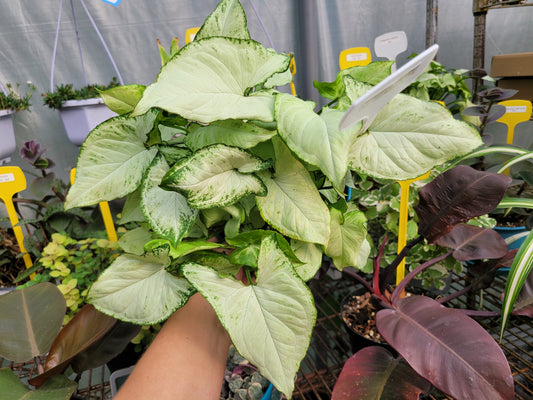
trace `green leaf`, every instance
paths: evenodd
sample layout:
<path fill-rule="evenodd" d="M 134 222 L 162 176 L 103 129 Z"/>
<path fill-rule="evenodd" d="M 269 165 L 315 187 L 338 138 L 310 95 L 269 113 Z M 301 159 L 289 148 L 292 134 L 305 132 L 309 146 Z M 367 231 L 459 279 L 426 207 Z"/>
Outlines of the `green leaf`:
<path fill-rule="evenodd" d="M 168 172 L 169 167 L 163 156 L 157 156 L 149 169 L 142 185 L 141 204 L 142 211 L 153 230 L 161 236 L 167 239 L 175 246 L 186 236 L 197 218 L 198 211 L 190 208 L 185 197 L 180 193 L 173 191 L 168 191 L 163 189 L 159 186 L 163 177 Z"/>
<path fill-rule="evenodd" d="M 319 167 L 338 190 L 342 190 L 341 183 L 348 170 L 348 160 L 350 147 L 356 138 L 359 126 L 341 134 L 337 128 L 343 115 L 342 111 L 327 109 L 323 109 L 321 115 L 314 113 L 313 108 L 314 104 L 287 94 L 277 94 L 275 104 L 275 112 L 279 133 L 289 148 L 300 158 L 306 162 Z"/>
<path fill-rule="evenodd" d="M 329 241 L 325 252 L 332 260 L 337 269 L 341 270 L 345 267 L 350 266 L 359 266 L 360 254 L 362 245 L 365 241 L 367 233 L 366 224 L 366 219 L 364 213 L 356 208 L 351 202 L 348 206 L 348 211 L 344 214 L 335 208 L 330 208 L 331 220 L 331 232 Z M 363 257 L 365 261 L 362 265 L 363 267 L 369 254 L 367 252 Z"/>
<path fill-rule="evenodd" d="M 247 22 L 244 10 L 238 0 L 221 0 L 215 10 L 207 17 L 202 26 L 195 36 L 195 40 L 198 40 L 215 36 L 220 36 L 244 39 L 250 39 L 250 34 L 247 28 Z"/>
<path fill-rule="evenodd" d="M 140 206 L 141 198 L 141 189 L 140 187 L 134 191 L 127 196 L 122 211 L 120 219 L 120 224 L 125 224 L 129 222 L 142 222 L 146 220 Z"/>
<path fill-rule="evenodd" d="M 77 384 L 62 375 L 57 375 L 52 377 L 42 386 L 38 390 L 30 391 L 19 379 L 10 368 L 0 368 L 0 386 L 2 389 L 0 392 L 0 400 L 69 400 L 77 388 Z"/>
<path fill-rule="evenodd" d="M 121 320 L 137 324 L 148 325 L 158 323 L 166 319 L 177 309 L 185 304 L 194 291 L 186 280 L 172 275 L 164 269 L 169 265 L 169 257 L 140 256 L 125 254 L 118 257 L 102 274 L 90 289 L 87 300 L 100 311 Z"/>
<path fill-rule="evenodd" d="M 250 194 L 265 194 L 265 188 L 260 179 L 252 173 L 269 167 L 269 163 L 263 161 L 240 149 L 223 145 L 214 145 L 200 150 L 187 159 L 174 165 L 163 178 L 161 184 L 165 189 L 182 191 L 186 194 L 189 204 L 193 207 L 201 209 L 210 207 L 231 205 L 241 198 Z"/>
<path fill-rule="evenodd" d="M 259 268 L 255 284 L 247 286 L 231 278 L 220 278 L 214 269 L 195 264 L 188 264 L 183 267 L 183 274 L 212 305 L 222 324 L 227 330 L 238 352 L 258 368 L 263 375 L 290 399 L 294 388 L 294 380 L 301 361 L 305 355 L 310 342 L 310 337 L 316 318 L 316 313 L 311 292 L 298 276 L 287 258 L 271 237 L 266 237 L 262 243 L 258 262 Z"/>
<path fill-rule="evenodd" d="M 48 175 L 41 177 L 35 178 L 30 184 L 30 189 L 32 193 L 36 198 L 40 199 L 44 198 L 47 193 L 51 190 L 55 182 L 56 178 L 54 172 L 46 174 Z"/>
<path fill-rule="evenodd" d="M 206 123 L 228 119 L 254 119 L 265 121 L 273 121 L 273 96 L 268 93 L 256 93 L 250 96 L 245 95 L 250 89 L 262 84 L 272 75 L 287 70 L 290 59 L 288 56 L 274 52 L 251 40 L 216 37 L 192 42 L 186 46 L 162 68 L 156 82 L 148 87 L 134 110 L 134 115 L 141 115 L 151 108 L 157 107 L 195 121 Z"/>
<path fill-rule="evenodd" d="M 297 258 L 303 262 L 303 265 L 295 265 L 295 270 L 303 281 L 307 281 L 313 278 L 322 265 L 323 252 L 319 246 L 315 244 L 297 240 L 291 240 L 291 246 Z"/>
<path fill-rule="evenodd" d="M 267 172 L 259 174 L 268 190 L 268 195 L 256 198 L 258 207 L 264 220 L 281 233 L 294 239 L 326 245 L 329 239 L 330 229 L 330 217 L 329 212 L 306 168 L 292 156 L 288 148 L 279 140 L 273 140 L 276 155 L 275 176 L 271 177 Z"/>
<path fill-rule="evenodd" d="M 47 353 L 62 324 L 66 309 L 66 305 L 64 297 L 54 284 L 45 282 L 19 290 L 14 290 L 0 297 L 0 347 L 0 355 L 5 358 L 17 362 L 23 362 L 40 355 Z"/>
<path fill-rule="evenodd" d="M 153 111 L 142 116 L 134 118 L 129 118 L 121 116 L 112 118 L 97 126 L 88 136 L 81 148 L 76 170 L 76 178 L 74 184 L 69 190 L 65 204 L 65 209 L 86 206 L 122 197 L 132 192 L 140 185 L 144 173 L 157 153 L 157 148 L 146 149 L 144 144 L 147 138 L 147 134 L 152 130 L 158 111 Z"/>
<path fill-rule="evenodd" d="M 502 304 L 502 322 L 500 330 L 500 340 L 501 340 L 512 312 L 516 299 L 520 292 L 524 283 L 531 272 L 533 268 L 533 231 L 531 231 L 520 247 L 515 257 L 508 276 Z"/>
<path fill-rule="evenodd" d="M 245 149 L 251 148 L 262 142 L 267 141 L 277 133 L 240 120 L 226 120 L 224 121 L 217 121 L 205 126 L 194 124 L 190 127 L 190 132 L 185 139 L 185 143 L 191 150 L 195 151 L 201 148 L 214 144 L 224 144 L 229 146 L 233 146 Z"/>
<path fill-rule="evenodd" d="M 338 73 L 335 81 L 329 83 L 327 82 L 320 82 L 314 81 L 313 85 L 318 91 L 320 95 L 328 99 L 333 100 L 340 98 L 344 95 L 345 89 L 344 76 L 348 75 L 358 81 L 372 85 L 376 85 L 378 83 L 390 74 L 391 67 L 394 62 L 390 61 L 377 61 L 364 66 L 355 66 L 342 70 Z"/>
<path fill-rule="evenodd" d="M 358 137 L 350 149 L 349 165 L 353 169 L 378 178 L 404 180 L 418 177 L 432 168 L 454 158 L 465 154 L 482 145 L 481 139 L 476 129 L 466 123 L 454 119 L 449 110 L 434 102 L 425 102 L 403 94 L 399 94 L 390 101 L 379 113 L 366 132 Z"/>
<path fill-rule="evenodd" d="M 500 202 L 496 208 L 501 209 L 516 207 L 525 208 L 533 208 L 533 199 L 529 198 L 514 198 L 504 197 L 501 202 Z"/>
<path fill-rule="evenodd" d="M 131 85 L 125 85 L 111 88 L 101 92 L 100 95 L 108 108 L 116 113 L 120 115 L 132 112 L 138 102 L 141 98 L 146 87 L 142 85 L 133 84 Z"/>
<path fill-rule="evenodd" d="M 145 253 L 144 248 L 145 244 L 154 238 L 154 234 L 147 229 L 143 227 L 139 227 L 128 231 L 121 236 L 118 241 L 118 245 L 127 253 L 135 254 L 139 256 Z"/>

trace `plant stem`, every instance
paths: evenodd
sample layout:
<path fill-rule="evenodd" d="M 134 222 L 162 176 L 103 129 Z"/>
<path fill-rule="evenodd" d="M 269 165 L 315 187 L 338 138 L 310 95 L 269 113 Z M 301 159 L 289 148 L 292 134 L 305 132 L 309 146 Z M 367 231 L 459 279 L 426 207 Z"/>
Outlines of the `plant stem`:
<path fill-rule="evenodd" d="M 412 271 L 408 273 L 406 277 L 400 282 L 394 290 L 392 295 L 391 302 L 393 304 L 395 304 L 408 283 L 419 273 L 444 259 L 453 253 L 453 250 L 451 250 L 446 253 L 440 256 L 426 262 L 420 265 Z"/>
<path fill-rule="evenodd" d="M 464 294 L 465 294 L 471 290 L 472 286 L 471 284 L 470 284 L 460 290 L 441 298 L 437 300 L 439 303 L 443 304 Z"/>
<path fill-rule="evenodd" d="M 407 243 L 390 265 L 386 268 L 384 278 L 381 283 L 380 289 L 383 291 L 386 286 L 392 279 L 397 268 L 401 262 L 409 253 L 412 247 L 419 243 L 423 241 L 424 237 L 420 235 L 408 243 Z"/>
<path fill-rule="evenodd" d="M 347 269 L 343 269 L 342 272 L 342 273 L 347 275 L 355 279 L 359 282 L 370 292 L 372 292 L 372 288 L 368 282 L 362 277 L 356 273 L 352 271 Z"/>

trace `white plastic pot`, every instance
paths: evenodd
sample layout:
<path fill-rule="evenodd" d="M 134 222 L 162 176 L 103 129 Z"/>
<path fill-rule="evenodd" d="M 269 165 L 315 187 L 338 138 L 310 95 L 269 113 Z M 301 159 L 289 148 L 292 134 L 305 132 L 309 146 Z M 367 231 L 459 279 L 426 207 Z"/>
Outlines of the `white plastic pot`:
<path fill-rule="evenodd" d="M 59 110 L 61 118 L 69 139 L 75 145 L 80 146 L 83 142 L 91 130 L 95 128 L 100 123 L 112 117 L 118 115 L 106 107 L 101 97 L 82 100 L 70 100 L 65 102 Z"/>
<path fill-rule="evenodd" d="M 15 111 L 11 110 L 0 110 L 0 165 L 7 163 L 11 161 L 10 156 L 16 151 L 16 146 L 14 130 L 12 117 Z"/>

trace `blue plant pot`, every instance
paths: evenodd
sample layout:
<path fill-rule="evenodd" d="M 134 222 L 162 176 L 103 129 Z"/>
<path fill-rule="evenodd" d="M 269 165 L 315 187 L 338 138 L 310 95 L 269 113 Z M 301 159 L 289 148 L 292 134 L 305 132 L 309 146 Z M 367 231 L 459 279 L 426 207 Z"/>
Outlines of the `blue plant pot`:
<path fill-rule="evenodd" d="M 501 235 L 505 239 L 517 234 L 523 233 L 524 232 L 528 232 L 528 230 L 525 226 L 511 227 L 501 227 L 495 226 L 497 227 L 492 228 Z M 524 241 L 526 236 L 524 236 L 508 244 L 508 250 L 518 249 Z M 499 268 L 500 272 L 508 273 L 510 267 Z"/>

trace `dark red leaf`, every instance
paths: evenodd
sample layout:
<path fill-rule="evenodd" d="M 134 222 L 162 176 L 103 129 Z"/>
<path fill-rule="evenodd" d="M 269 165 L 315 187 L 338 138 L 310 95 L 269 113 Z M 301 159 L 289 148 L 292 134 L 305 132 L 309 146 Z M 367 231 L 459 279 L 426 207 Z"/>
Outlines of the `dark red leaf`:
<path fill-rule="evenodd" d="M 91 346 L 99 340 L 113 327 L 117 320 L 98 311 L 91 305 L 85 305 L 59 333 L 53 343 L 46 359 L 44 372 L 30 380 L 29 383 L 37 387 L 43 384 L 50 376 L 63 373 L 73 359 L 79 354 Z"/>
<path fill-rule="evenodd" d="M 526 279 L 522 288 L 515 302 L 513 314 L 522 316 L 533 317 L 533 273 L 530 273 Z"/>
<path fill-rule="evenodd" d="M 419 191 L 419 203 L 414 207 L 419 219 L 419 234 L 425 237 L 430 243 L 434 243 L 439 237 L 451 231 L 454 225 L 465 222 L 474 217 L 489 213 L 498 205 L 512 179 L 505 175 L 476 170 L 468 166 L 459 165 L 441 174 Z"/>
<path fill-rule="evenodd" d="M 507 244 L 500 234 L 491 229 L 464 224 L 459 224 L 454 226 L 449 233 L 437 239 L 437 244 L 454 249 L 453 256 L 459 261 L 467 261 L 481 259 L 494 259 L 503 257 L 508 253 Z"/>
<path fill-rule="evenodd" d="M 422 378 L 401 358 L 394 358 L 390 352 L 382 347 L 372 346 L 361 350 L 347 360 L 337 380 L 333 390 L 331 400 L 351 400 L 360 399 L 393 400 L 397 399 L 414 400 L 419 398 L 420 394 L 427 392 L 432 387 L 426 380 Z"/>
<path fill-rule="evenodd" d="M 397 304 L 397 308 L 380 310 L 377 314 L 377 324 L 380 334 L 403 356 L 413 369 L 439 389 L 457 399 L 489 399 L 510 400 L 514 399 L 514 384 L 509 365 L 502 350 L 492 337 L 476 322 L 458 310 L 447 308 L 429 297 L 419 296 L 412 296 L 401 299 Z"/>

